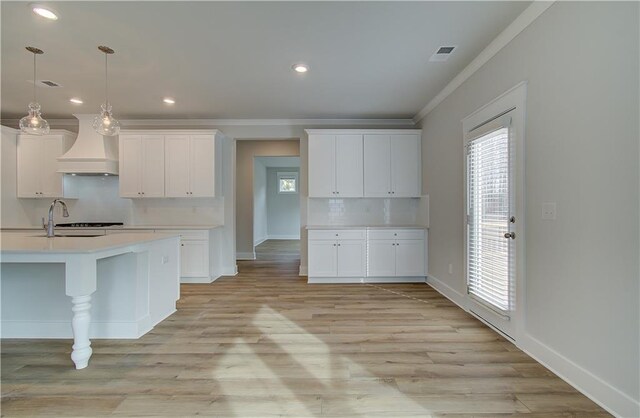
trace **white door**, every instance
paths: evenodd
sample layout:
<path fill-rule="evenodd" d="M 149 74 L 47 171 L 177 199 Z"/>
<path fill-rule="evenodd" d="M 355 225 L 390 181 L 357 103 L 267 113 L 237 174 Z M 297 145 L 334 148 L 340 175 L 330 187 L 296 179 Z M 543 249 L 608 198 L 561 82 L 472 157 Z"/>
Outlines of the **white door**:
<path fill-rule="evenodd" d="M 392 277 L 396 275 L 396 253 L 395 240 L 368 240 L 368 247 L 367 276 L 374 277 Z"/>
<path fill-rule="evenodd" d="M 515 212 L 514 177 L 515 162 L 512 138 L 511 118 L 508 114 L 468 132 L 466 148 L 466 267 L 467 289 L 472 311 L 511 338 L 515 338 L 515 327 L 514 323 L 516 290 L 515 271 L 515 222 L 518 217 Z"/>
<path fill-rule="evenodd" d="M 363 164 L 363 135 L 337 135 L 336 140 L 336 193 L 338 197 L 363 197 L 363 177 L 364 173 Z"/>
<path fill-rule="evenodd" d="M 308 154 L 309 158 L 308 167 L 309 197 L 336 197 L 336 135 L 309 135 Z"/>
<path fill-rule="evenodd" d="M 215 197 L 215 170 L 214 166 L 215 156 L 215 146 L 214 137 L 210 135 L 198 135 L 191 136 L 190 155 L 190 197 Z"/>
<path fill-rule="evenodd" d="M 208 241 L 195 241 L 183 240 L 181 243 L 181 277 L 204 277 L 208 276 Z"/>
<path fill-rule="evenodd" d="M 18 197 L 39 197 L 40 188 L 40 179 L 41 175 L 40 164 L 41 154 L 40 145 L 41 141 L 37 138 L 20 135 L 18 139 L 17 166 L 17 193 Z"/>
<path fill-rule="evenodd" d="M 390 140 L 391 148 L 391 185 L 392 197 L 420 197 L 421 193 L 421 169 L 420 165 L 421 157 L 421 139 L 419 135 L 413 134 L 408 134 L 404 135 L 392 135 Z"/>
<path fill-rule="evenodd" d="M 366 247 L 364 240 L 345 240 L 343 241 L 338 241 L 337 262 L 337 277 L 365 277 L 365 271 Z"/>
<path fill-rule="evenodd" d="M 337 244 L 335 241 L 325 240 L 310 240 L 308 243 L 308 277 L 337 277 Z"/>
<path fill-rule="evenodd" d="M 425 276 L 425 257 L 424 240 L 398 240 L 396 243 L 396 275 L 406 277 Z"/>
<path fill-rule="evenodd" d="M 160 135 L 154 135 L 150 136 L 142 136 L 141 141 L 142 154 L 141 169 L 141 190 L 144 197 L 164 197 L 164 170 L 165 160 L 164 137 Z"/>
<path fill-rule="evenodd" d="M 134 198 L 141 197 L 140 182 L 140 171 L 142 151 L 140 136 L 121 136 L 120 140 L 119 161 L 119 188 L 121 197 L 132 197 Z"/>
<path fill-rule="evenodd" d="M 389 135 L 364 135 L 364 197 L 391 197 L 391 167 L 390 144 L 390 139 Z"/>
<path fill-rule="evenodd" d="M 165 137 L 165 193 L 166 197 L 189 197 L 190 188 L 189 173 L 190 154 L 189 149 L 189 136 L 184 136 L 170 135 Z"/>

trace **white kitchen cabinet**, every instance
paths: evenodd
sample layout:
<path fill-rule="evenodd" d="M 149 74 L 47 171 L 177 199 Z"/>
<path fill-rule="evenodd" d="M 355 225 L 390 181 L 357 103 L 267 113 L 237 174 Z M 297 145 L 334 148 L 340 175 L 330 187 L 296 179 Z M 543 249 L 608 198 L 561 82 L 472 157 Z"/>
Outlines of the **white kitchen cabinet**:
<path fill-rule="evenodd" d="M 57 130 L 48 135 L 40 136 L 21 134 L 17 135 L 17 198 L 73 198 L 77 197 L 70 181 L 65 175 L 57 172 L 58 168 L 57 158 L 64 154 L 71 146 L 76 136 L 68 131 Z"/>
<path fill-rule="evenodd" d="M 323 230 L 319 231 L 311 230 L 308 235 L 308 274 L 311 282 L 315 278 L 361 278 L 365 276 L 366 252 L 365 230 Z"/>
<path fill-rule="evenodd" d="M 363 196 L 363 149 L 362 134 L 309 134 L 309 197 L 338 197 L 351 198 Z"/>
<path fill-rule="evenodd" d="M 209 273 L 209 242 L 207 241 L 190 240 L 182 239 L 180 251 L 181 257 L 181 277 L 191 278 L 198 277 L 208 277 Z"/>
<path fill-rule="evenodd" d="M 165 193 L 164 186 L 164 155 L 165 151 L 164 136 L 160 135 L 121 135 L 119 146 L 119 185 L 121 197 L 140 198 L 164 197 Z"/>
<path fill-rule="evenodd" d="M 216 197 L 219 193 L 220 174 L 221 170 L 218 163 L 220 150 L 214 135 L 167 135 L 165 139 L 165 189 L 167 197 Z"/>
<path fill-rule="evenodd" d="M 389 134 L 376 133 L 364 135 L 364 197 L 420 197 L 421 193 L 421 139 L 418 133 L 397 133 Z"/>
<path fill-rule="evenodd" d="M 426 232 L 422 229 L 374 229 L 367 232 L 367 249 L 368 253 L 367 266 L 367 277 L 424 277 L 426 273 Z"/>

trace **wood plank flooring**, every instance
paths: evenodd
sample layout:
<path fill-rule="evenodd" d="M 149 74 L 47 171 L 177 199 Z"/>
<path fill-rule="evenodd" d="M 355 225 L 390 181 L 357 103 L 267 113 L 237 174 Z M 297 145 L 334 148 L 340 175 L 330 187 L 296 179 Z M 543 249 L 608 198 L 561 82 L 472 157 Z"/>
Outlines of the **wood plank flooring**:
<path fill-rule="evenodd" d="M 178 311 L 140 340 L 93 340 L 94 353 L 88 369 L 75 371 L 69 358 L 69 340 L 2 340 L 2 416 L 229 416 L 252 417 L 283 416 L 495 417 L 502 416 L 551 417 L 601 417 L 610 415 L 539 364 L 425 284 L 369 285 L 309 285 L 298 275 L 298 241 L 266 242 L 257 248 L 258 260 L 239 263 L 239 276 L 222 278 L 210 285 L 182 285 Z"/>

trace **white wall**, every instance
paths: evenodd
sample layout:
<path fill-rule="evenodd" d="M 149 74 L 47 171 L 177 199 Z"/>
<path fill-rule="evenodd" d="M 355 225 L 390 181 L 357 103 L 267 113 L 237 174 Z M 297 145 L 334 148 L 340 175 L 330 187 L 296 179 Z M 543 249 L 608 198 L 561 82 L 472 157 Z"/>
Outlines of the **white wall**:
<path fill-rule="evenodd" d="M 254 164 L 253 203 L 254 216 L 253 235 L 254 247 L 268 238 L 268 217 L 267 186 L 267 170 L 266 166 L 254 157 Z"/>
<path fill-rule="evenodd" d="M 267 170 L 267 209 L 268 235 L 269 239 L 300 239 L 300 199 L 299 192 L 294 194 L 288 194 L 278 193 L 278 187 L 277 172 L 294 172 L 299 173 L 299 167 L 280 168 L 270 167 Z"/>
<path fill-rule="evenodd" d="M 429 267 L 430 280 L 460 299 L 466 290 L 463 272 L 463 174 L 462 119 L 521 81 L 528 81 L 525 135 L 525 205 L 526 239 L 518 243 L 525 246 L 525 335 L 519 344 L 610 410 L 625 416 L 639 416 L 640 371 L 639 340 L 639 164 L 639 4 L 606 2 L 557 2 L 432 111 L 423 121 L 423 184 L 430 198 Z M 557 202 L 557 221 L 541 220 L 542 202 Z M 453 275 L 448 272 L 449 262 L 453 265 Z"/>

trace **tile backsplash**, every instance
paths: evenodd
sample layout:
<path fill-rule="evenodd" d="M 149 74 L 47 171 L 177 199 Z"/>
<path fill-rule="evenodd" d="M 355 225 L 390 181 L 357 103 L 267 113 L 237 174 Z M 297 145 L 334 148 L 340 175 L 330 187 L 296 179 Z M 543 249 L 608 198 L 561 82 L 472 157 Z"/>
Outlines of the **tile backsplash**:
<path fill-rule="evenodd" d="M 312 198 L 308 199 L 308 210 L 307 225 L 411 225 L 415 224 L 428 225 L 428 196 L 420 198 L 397 198 L 391 199 L 369 198 L 347 199 L 324 199 Z"/>

